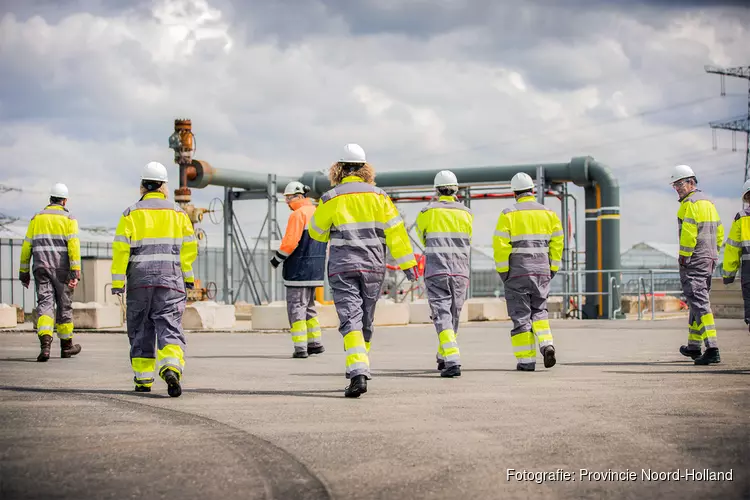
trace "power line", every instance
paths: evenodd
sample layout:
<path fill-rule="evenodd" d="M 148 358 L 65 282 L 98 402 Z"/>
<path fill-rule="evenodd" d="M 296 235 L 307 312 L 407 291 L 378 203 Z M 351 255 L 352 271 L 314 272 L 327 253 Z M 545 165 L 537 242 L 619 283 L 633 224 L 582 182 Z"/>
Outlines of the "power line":
<path fill-rule="evenodd" d="M 540 137 L 572 131 L 581 131 L 588 130 L 615 123 L 619 123 L 634 119 L 657 114 L 710 101 L 719 98 L 719 96 L 707 96 L 647 110 L 625 117 L 612 118 L 608 120 L 596 122 L 582 127 L 577 127 L 573 129 L 569 127 L 563 127 L 542 132 L 525 134 L 504 141 L 487 143 L 477 145 L 466 148 L 445 152 L 422 155 L 415 157 L 409 158 L 403 161 L 412 161 L 427 158 L 439 157 L 497 146 L 509 145 Z M 731 98 L 741 94 L 730 94 Z"/>

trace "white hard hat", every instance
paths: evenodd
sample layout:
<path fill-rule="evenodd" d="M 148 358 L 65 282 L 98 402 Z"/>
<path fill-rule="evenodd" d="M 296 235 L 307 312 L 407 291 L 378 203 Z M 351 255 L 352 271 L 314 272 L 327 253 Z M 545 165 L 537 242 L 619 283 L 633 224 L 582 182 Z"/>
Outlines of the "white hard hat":
<path fill-rule="evenodd" d="M 304 185 L 297 181 L 292 181 L 286 185 L 284 192 L 284 196 L 290 195 L 303 194 L 305 193 Z"/>
<path fill-rule="evenodd" d="M 366 157 L 365 152 L 362 147 L 357 144 L 349 143 L 344 146 L 344 150 L 342 155 L 339 161 L 346 163 L 366 163 Z"/>
<path fill-rule="evenodd" d="M 444 186 L 457 186 L 458 182 L 456 177 L 454 173 L 448 170 L 444 170 L 437 173 L 434 179 L 434 187 L 436 188 Z"/>
<path fill-rule="evenodd" d="M 68 189 L 66 185 L 61 183 L 56 183 L 50 190 L 50 195 L 51 197 L 67 199 L 69 194 Z"/>
<path fill-rule="evenodd" d="M 527 173 L 520 172 L 515 174 L 511 180 L 511 187 L 512 191 L 517 192 L 529 190 L 535 187 L 533 179 Z"/>
<path fill-rule="evenodd" d="M 677 165 L 674 169 L 671 177 L 670 184 L 673 184 L 678 181 L 684 179 L 691 177 L 696 177 L 691 167 L 684 165 Z"/>
<path fill-rule="evenodd" d="M 149 162 L 144 168 L 142 173 L 141 180 L 150 180 L 164 182 L 168 182 L 168 174 L 167 170 L 165 166 L 158 162 Z"/>
<path fill-rule="evenodd" d="M 750 179 L 748 179 L 743 185 L 742 194 L 742 198 L 744 198 L 747 193 L 750 192 Z"/>

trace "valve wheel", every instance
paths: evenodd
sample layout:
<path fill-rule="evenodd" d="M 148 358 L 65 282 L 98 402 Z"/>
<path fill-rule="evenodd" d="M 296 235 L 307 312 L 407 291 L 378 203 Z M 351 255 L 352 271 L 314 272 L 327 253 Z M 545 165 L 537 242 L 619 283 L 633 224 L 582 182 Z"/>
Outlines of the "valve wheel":
<path fill-rule="evenodd" d="M 208 212 L 210 221 L 216 225 L 220 224 L 223 220 L 223 211 L 224 213 L 223 201 L 217 197 L 212 199 L 209 205 L 209 210 Z"/>
<path fill-rule="evenodd" d="M 210 300 L 214 300 L 216 296 L 217 292 L 217 287 L 215 282 L 208 282 L 206 286 L 206 297 Z"/>

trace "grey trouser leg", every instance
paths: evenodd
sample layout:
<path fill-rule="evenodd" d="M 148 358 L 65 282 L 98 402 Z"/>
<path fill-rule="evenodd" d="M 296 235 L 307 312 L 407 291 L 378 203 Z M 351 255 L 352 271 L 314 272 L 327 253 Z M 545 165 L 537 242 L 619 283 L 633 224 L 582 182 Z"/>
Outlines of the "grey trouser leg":
<path fill-rule="evenodd" d="M 170 288 L 154 287 L 128 290 L 127 297 L 127 319 L 128 335 L 131 347 L 130 355 L 132 363 L 133 358 L 158 358 L 158 364 L 157 369 L 161 375 L 165 369 L 171 369 L 181 377 L 184 367 L 184 354 L 186 346 L 186 339 L 181 323 L 186 303 L 186 294 Z"/>
<path fill-rule="evenodd" d="M 358 375 L 365 375 L 370 378 L 369 358 L 368 354 L 370 342 L 372 337 L 375 308 L 382 289 L 384 277 L 384 273 L 352 272 L 346 272 L 330 276 L 329 281 L 333 294 L 333 298 L 340 324 L 338 329 L 344 338 L 345 351 L 347 355 L 346 368 L 346 377 L 351 378 Z"/>
<path fill-rule="evenodd" d="M 505 283 L 505 295 L 508 312 L 513 322 L 514 327 L 511 331 L 511 340 L 518 364 L 535 365 L 536 360 L 535 347 L 537 336 L 540 349 L 552 344 L 552 338 L 548 320 L 547 300 L 549 292 L 550 278 L 545 276 L 528 276 L 509 279 Z"/>
<path fill-rule="evenodd" d="M 741 287 L 744 306 L 744 319 L 746 324 L 750 326 L 750 276 L 747 277 L 743 276 L 741 278 Z"/>
<path fill-rule="evenodd" d="M 38 317 L 47 316 L 37 325 L 38 335 L 52 335 L 53 321 L 57 331 L 58 339 L 72 339 L 73 334 L 72 290 L 68 285 L 69 272 L 67 269 L 57 270 L 39 268 L 34 271 L 35 285 L 38 300 L 37 307 Z"/>
<path fill-rule="evenodd" d="M 460 358 L 456 338 L 458 331 L 460 313 L 464 304 L 468 287 L 468 279 L 457 276 L 442 275 L 426 278 L 425 282 L 432 319 L 437 332 L 439 345 L 436 357 L 437 361 L 444 361 L 446 367 L 460 365 Z M 448 356 L 443 355 L 446 349 L 451 350 Z"/>
<path fill-rule="evenodd" d="M 692 319 L 697 325 L 697 329 L 690 328 L 688 342 L 690 348 L 699 348 L 702 339 L 707 348 L 718 347 L 717 342 L 715 324 L 709 300 L 709 295 L 711 284 L 711 278 L 715 264 L 712 260 L 700 260 L 702 261 L 691 262 L 689 266 L 680 268 L 680 281 Z"/>
<path fill-rule="evenodd" d="M 286 300 L 288 317 L 290 325 L 290 330 L 295 352 L 307 352 L 307 339 L 308 335 L 307 324 L 307 317 L 312 299 L 314 306 L 314 289 L 303 287 L 286 287 Z"/>

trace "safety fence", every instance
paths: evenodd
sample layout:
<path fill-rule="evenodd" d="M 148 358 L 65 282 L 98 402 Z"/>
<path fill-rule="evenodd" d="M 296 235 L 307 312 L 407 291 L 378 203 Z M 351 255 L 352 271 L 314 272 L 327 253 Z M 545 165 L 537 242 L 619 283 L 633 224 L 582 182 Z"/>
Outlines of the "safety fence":
<path fill-rule="evenodd" d="M 613 298 L 609 302 L 608 317 L 614 319 L 621 316 L 620 301 L 624 295 L 647 296 L 651 302 L 650 313 L 654 317 L 655 297 L 662 295 L 681 296 L 682 292 L 677 269 L 629 269 L 594 271 L 580 269 L 575 271 L 562 271 L 551 281 L 550 296 L 563 296 L 563 312 L 566 317 L 586 319 L 582 307 L 586 297 L 599 295 Z M 0 238 L 0 303 L 21 305 L 26 312 L 31 312 L 35 302 L 34 286 L 24 289 L 18 279 L 22 239 Z M 196 278 L 201 281 L 201 285 L 216 293 L 211 299 L 223 300 L 224 253 L 222 248 L 202 247 L 194 267 Z M 471 269 L 470 297 L 500 297 L 504 295 L 504 289 L 494 269 Z M 411 286 L 404 282 L 402 273 L 388 272 L 383 293 L 397 300 L 403 300 L 424 297 L 424 287 L 421 283 Z M 239 257 L 235 252 L 232 265 L 232 270 L 235 301 L 252 302 L 249 284 L 242 279 Z M 255 285 L 270 290 L 272 268 L 268 264 L 270 256 L 266 250 L 258 249 L 254 255 L 261 280 Z M 81 242 L 82 258 L 112 258 L 111 242 Z M 591 273 L 602 273 L 603 291 L 587 290 L 585 276 Z M 284 300 L 284 286 L 278 278 L 274 297 L 278 300 Z M 330 299 L 330 293 L 327 289 L 326 298 Z M 714 276 L 719 276 L 718 267 Z M 637 316 L 642 317 L 640 309 Z"/>

